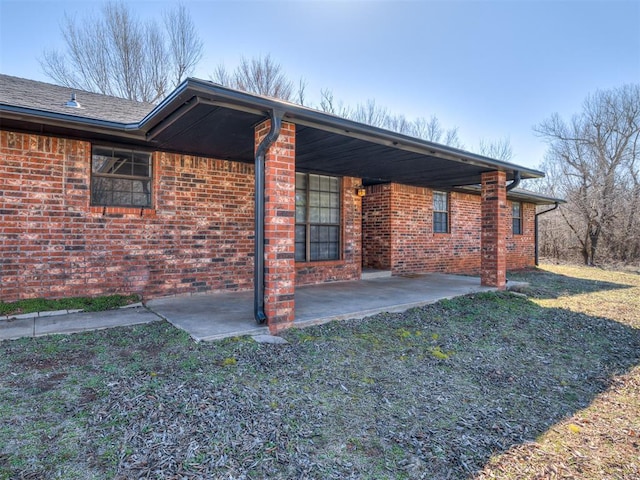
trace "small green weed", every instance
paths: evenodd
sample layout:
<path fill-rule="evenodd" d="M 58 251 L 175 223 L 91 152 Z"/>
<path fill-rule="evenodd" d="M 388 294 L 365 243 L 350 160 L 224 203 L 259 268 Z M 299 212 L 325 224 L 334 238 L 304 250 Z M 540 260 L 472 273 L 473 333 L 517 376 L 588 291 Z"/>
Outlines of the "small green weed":
<path fill-rule="evenodd" d="M 453 354 L 455 352 L 449 351 L 445 352 L 441 350 L 442 349 L 438 346 L 429 349 L 429 353 L 435 358 L 441 360 L 446 360 L 450 358 Z"/>
<path fill-rule="evenodd" d="M 220 364 L 223 366 L 233 366 L 237 364 L 237 359 L 232 357 L 228 357 L 228 358 L 223 359 Z"/>
<path fill-rule="evenodd" d="M 412 334 L 409 330 L 402 328 L 396 330 L 396 334 L 399 338 L 404 339 L 408 338 L 412 336 Z"/>

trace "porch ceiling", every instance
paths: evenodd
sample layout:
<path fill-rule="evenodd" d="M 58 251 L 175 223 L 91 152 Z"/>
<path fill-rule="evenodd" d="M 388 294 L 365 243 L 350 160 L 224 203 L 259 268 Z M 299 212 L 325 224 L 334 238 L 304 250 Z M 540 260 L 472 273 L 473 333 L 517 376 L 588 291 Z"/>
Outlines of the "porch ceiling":
<path fill-rule="evenodd" d="M 299 124 L 296 128 L 296 169 L 330 175 L 362 177 L 365 184 L 389 182 L 395 182 L 410 185 L 434 187 L 448 187 L 480 183 L 480 174 L 491 169 L 485 167 L 460 163 L 433 155 L 427 155 L 375 143 Z M 190 110 L 189 114 L 178 119 L 155 136 L 153 142 L 161 149 L 249 163 L 254 163 L 254 126 L 263 120 L 265 116 L 209 105 L 199 105 Z"/>
<path fill-rule="evenodd" d="M 250 163 L 254 163 L 254 126 L 263 120 L 264 116 L 212 105 L 198 104 L 190 109 L 188 113 L 180 116 L 166 125 L 159 124 L 161 129 L 155 134 L 152 130 L 151 142 L 160 149 L 201 156 Z"/>
<path fill-rule="evenodd" d="M 149 141 L 160 149 L 250 163 L 254 162 L 254 127 L 268 117 L 270 111 L 278 110 L 284 113 L 284 120 L 296 124 L 296 169 L 331 175 L 361 177 L 365 184 L 393 182 L 425 187 L 440 188 L 479 184 L 482 173 L 497 170 L 506 171 L 508 181 L 513 179 L 515 172 L 520 171 L 523 178 L 536 178 L 544 176 L 542 172 L 414 138 L 351 121 L 286 102 L 227 89 L 211 82 L 189 80 L 170 97 L 147 116 L 140 124 Z"/>
<path fill-rule="evenodd" d="M 394 182 L 409 185 L 437 188 L 478 184 L 482 172 L 490 171 L 488 168 L 465 164 L 433 155 L 427 155 L 369 142 L 360 139 L 347 137 L 306 126 L 297 126 L 296 131 L 296 169 L 341 176 L 362 177 L 364 185 L 379 183 Z"/>

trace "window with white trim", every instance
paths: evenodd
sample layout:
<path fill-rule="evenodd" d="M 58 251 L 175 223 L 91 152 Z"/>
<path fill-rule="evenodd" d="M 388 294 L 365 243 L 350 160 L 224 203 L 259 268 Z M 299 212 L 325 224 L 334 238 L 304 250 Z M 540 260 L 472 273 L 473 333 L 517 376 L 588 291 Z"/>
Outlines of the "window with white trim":
<path fill-rule="evenodd" d="M 449 201 L 448 193 L 445 192 L 433 191 L 433 229 L 434 233 L 449 233 Z"/>
<path fill-rule="evenodd" d="M 93 146 L 92 151 L 91 180 L 91 204 L 101 206 L 142 207 L 151 207 L 152 164 L 151 153 L 129 149 L 98 146 Z"/>
<path fill-rule="evenodd" d="M 339 177 L 334 177 L 314 174 L 296 173 L 296 195 L 295 260 L 300 262 L 309 261 L 334 260 L 340 259 L 340 201 L 341 183 Z"/>

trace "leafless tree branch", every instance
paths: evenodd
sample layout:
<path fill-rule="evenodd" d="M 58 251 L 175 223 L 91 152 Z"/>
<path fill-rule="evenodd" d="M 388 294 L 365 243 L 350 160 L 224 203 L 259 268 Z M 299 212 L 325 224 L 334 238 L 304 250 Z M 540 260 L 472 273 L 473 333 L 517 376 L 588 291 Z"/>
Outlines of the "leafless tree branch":
<path fill-rule="evenodd" d="M 65 51 L 45 51 L 40 61 L 45 74 L 61 85 L 142 101 L 157 102 L 165 96 L 171 86 L 175 86 L 191 72 L 202 56 L 202 45 L 186 8 L 181 5 L 164 14 L 164 29 L 154 21 L 141 22 L 124 2 L 109 2 L 103 6 L 100 16 L 80 19 L 66 15 L 61 30 L 66 46 Z"/>

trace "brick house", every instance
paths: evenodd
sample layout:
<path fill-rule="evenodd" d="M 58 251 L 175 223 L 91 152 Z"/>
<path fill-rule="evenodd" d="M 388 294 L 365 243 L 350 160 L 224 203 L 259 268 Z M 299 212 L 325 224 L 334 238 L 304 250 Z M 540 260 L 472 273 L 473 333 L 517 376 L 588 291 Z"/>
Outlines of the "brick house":
<path fill-rule="evenodd" d="M 483 284 L 504 288 L 507 270 L 533 266 L 535 255 L 535 205 L 553 204 L 558 200 L 513 188 L 519 179 L 543 177 L 542 172 L 354 122 L 294 104 L 229 89 L 205 80 L 187 79 L 158 106 L 154 106 L 0 74 L 0 301 L 37 297 L 53 298 L 118 293 L 140 293 L 144 298 L 232 290 L 255 290 L 255 318 L 275 331 L 293 321 L 295 286 L 307 284 L 360 279 L 363 268 L 389 271 L 394 275 L 440 272 L 479 275 Z"/>

